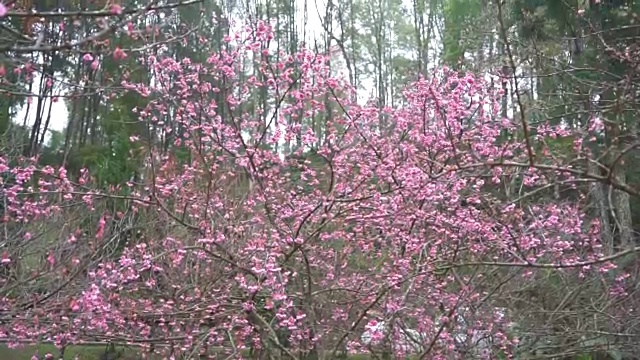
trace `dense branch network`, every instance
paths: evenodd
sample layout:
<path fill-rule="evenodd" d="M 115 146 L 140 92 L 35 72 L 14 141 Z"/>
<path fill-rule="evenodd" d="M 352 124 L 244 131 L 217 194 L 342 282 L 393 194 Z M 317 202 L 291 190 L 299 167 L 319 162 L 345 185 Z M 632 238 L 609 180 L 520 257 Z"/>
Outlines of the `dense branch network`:
<path fill-rule="evenodd" d="M 198 59 L 165 50 L 141 51 L 137 60 L 147 77 L 125 70 L 112 90 L 115 96 L 135 99 L 135 109 L 115 109 L 132 117 L 136 133 L 127 133 L 124 157 L 130 156 L 136 168 L 131 178 L 107 185 L 86 168 L 72 174 L 66 166 L 45 166 L 30 156 L 0 157 L 1 183 L 0 340 L 16 345 L 32 342 L 52 342 L 62 350 L 69 346 L 103 341 L 131 343 L 151 353 L 192 358 L 198 353 L 302 359 L 365 352 L 401 358 L 418 355 L 422 359 L 511 358 L 536 351 L 546 332 L 562 332 L 573 341 L 591 333 L 624 334 L 616 320 L 630 317 L 624 306 L 635 295 L 629 269 L 639 248 L 627 242 L 608 243 L 604 221 L 589 210 L 585 188 L 597 184 L 627 195 L 640 196 L 614 169 L 637 145 L 620 148 L 604 167 L 592 150 L 607 151 L 611 144 L 596 148 L 582 146 L 601 134 L 604 120 L 598 111 L 588 111 L 582 126 L 529 121 L 525 98 L 515 100 L 520 113 L 505 117 L 501 103 L 506 94 L 486 78 L 442 68 L 411 83 L 402 92 L 404 103 L 390 108 L 357 103 L 352 81 L 334 75 L 329 54 L 302 48 L 289 56 L 270 47 L 276 33 L 270 23 L 256 22 L 220 38 L 224 46 Z M 57 51 L 91 44 L 135 18 L 180 5 L 150 3 L 145 8 L 81 12 L 42 12 L 44 19 L 73 16 L 107 19 L 102 30 L 71 43 L 8 45 L 12 53 Z M 88 71 L 101 69 L 97 51 L 78 54 Z M 517 83 L 516 55 L 507 45 L 505 55 Z M 110 53 L 118 65 L 130 52 L 119 48 Z M 508 44 L 508 29 L 501 18 L 501 38 Z M 553 139 L 570 144 L 559 149 L 548 146 Z M 8 12 L 9 16 L 24 19 L 26 12 Z M 308 125 L 323 120 L 321 132 Z M 565 312 L 578 312 L 582 315 L 567 320 Z M 110 138 L 113 152 L 121 138 Z"/>

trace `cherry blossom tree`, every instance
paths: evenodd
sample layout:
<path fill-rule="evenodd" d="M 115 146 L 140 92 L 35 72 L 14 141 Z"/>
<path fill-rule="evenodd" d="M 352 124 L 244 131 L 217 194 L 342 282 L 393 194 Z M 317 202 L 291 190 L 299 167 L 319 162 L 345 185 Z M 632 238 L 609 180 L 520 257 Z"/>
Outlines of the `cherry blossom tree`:
<path fill-rule="evenodd" d="M 276 53 L 268 46 L 273 34 L 268 23 L 257 23 L 227 38 L 228 49 L 212 54 L 203 64 L 159 54 L 140 58 L 154 78 L 151 85 L 124 79 L 122 87 L 149 100 L 144 108 L 134 109 L 150 131 L 130 139 L 148 152 L 141 182 L 128 182 L 126 195 L 99 189 L 86 170 L 76 179 L 63 168 L 40 167 L 34 159 L 0 159 L 3 191 L 3 276 L 0 285 L 0 337 L 13 344 L 53 340 L 60 348 L 77 343 L 103 341 L 133 344 L 168 356 L 188 358 L 224 353 L 232 357 L 255 356 L 262 358 L 318 359 L 363 352 L 394 359 L 417 354 L 421 359 L 512 358 L 533 335 L 523 328 L 525 309 L 508 297 L 545 278 L 565 282 L 597 278 L 603 302 L 626 297 L 625 273 L 617 271 L 615 262 L 637 249 L 608 253 L 601 247 L 599 221 L 584 210 L 580 187 L 584 183 L 607 180 L 549 152 L 545 139 L 571 137 L 578 153 L 589 157 L 580 140 L 591 137 L 600 125 L 595 115 L 591 133 L 578 134 L 561 126 L 532 125 L 501 116 L 500 92 L 483 79 L 444 68 L 409 85 L 404 92 L 406 105 L 397 109 L 357 104 L 348 80 L 332 75 L 326 57 L 305 49 L 292 56 Z M 117 228 L 129 213 L 143 214 L 152 228 L 125 244 Z M 329 118 L 321 133 L 303 125 L 301 119 Z M 506 184 L 517 184 L 516 198 L 494 190 Z M 572 198 L 552 196 L 559 186 L 572 193 Z M 256 107 L 257 94 L 267 94 L 268 106 Z M 126 210 L 113 211 L 110 201 L 118 201 Z M 296 142 L 292 151 L 285 153 L 283 143 Z M 170 150 L 158 145 L 172 138 Z M 546 194 L 533 201 L 530 194 Z"/>

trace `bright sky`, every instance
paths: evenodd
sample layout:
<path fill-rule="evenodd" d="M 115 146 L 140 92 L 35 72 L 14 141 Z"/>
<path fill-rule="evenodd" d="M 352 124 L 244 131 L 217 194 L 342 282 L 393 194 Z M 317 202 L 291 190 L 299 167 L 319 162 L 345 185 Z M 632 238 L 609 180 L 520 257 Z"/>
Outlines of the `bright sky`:
<path fill-rule="evenodd" d="M 51 114 L 51 118 L 49 128 L 57 131 L 61 131 L 65 128 L 68 116 L 68 111 L 62 98 L 52 104 L 51 102 L 52 98 L 47 98 L 44 103 L 43 110 L 43 117 L 45 122 L 48 112 L 49 106 L 52 105 Z M 27 123 L 29 126 L 33 125 L 37 116 L 37 94 L 32 92 L 33 96 L 31 99 L 31 104 L 29 108 L 29 115 L 27 119 Z M 14 122 L 22 124 L 27 113 L 27 103 L 17 112 Z M 63 90 L 58 83 L 54 88 L 53 93 L 59 96 Z M 40 82 L 41 76 L 36 76 L 34 80 L 34 89 Z"/>

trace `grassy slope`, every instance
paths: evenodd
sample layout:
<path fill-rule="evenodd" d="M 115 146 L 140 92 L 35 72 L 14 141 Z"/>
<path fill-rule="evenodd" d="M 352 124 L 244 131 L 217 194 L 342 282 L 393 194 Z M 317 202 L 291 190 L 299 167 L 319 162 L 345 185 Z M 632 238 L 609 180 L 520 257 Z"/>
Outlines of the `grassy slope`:
<path fill-rule="evenodd" d="M 50 351 L 54 356 L 57 352 L 56 348 L 52 345 L 26 346 L 21 349 L 10 349 L 3 345 L 0 345 L 0 360 L 30 360 L 37 350 L 39 355 L 43 355 Z M 104 347 L 88 346 L 76 346 L 74 347 L 69 347 L 65 352 L 65 360 L 73 360 L 77 354 L 80 360 L 99 360 L 105 349 Z M 134 351 L 125 351 L 125 353 L 121 360 L 133 360 L 138 359 Z"/>

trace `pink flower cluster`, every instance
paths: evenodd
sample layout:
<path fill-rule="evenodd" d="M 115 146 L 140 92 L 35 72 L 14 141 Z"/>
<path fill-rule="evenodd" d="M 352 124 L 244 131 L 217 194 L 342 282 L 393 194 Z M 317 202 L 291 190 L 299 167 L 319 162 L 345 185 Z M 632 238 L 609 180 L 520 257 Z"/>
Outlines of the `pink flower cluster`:
<path fill-rule="evenodd" d="M 483 264 L 511 264 L 519 268 L 532 266 L 515 279 L 531 276 L 537 264 L 567 272 L 574 263 L 585 276 L 612 269 L 612 263 L 596 261 L 604 255 L 599 239 L 599 225 L 573 201 L 551 198 L 536 203 L 514 202 L 499 195 L 501 189 L 516 183 L 525 191 L 545 188 L 553 181 L 572 182 L 574 174 L 551 170 L 564 164 L 551 164 L 546 168 L 528 167 L 526 143 L 506 134 L 518 131 L 518 124 L 500 116 L 500 91 L 480 78 L 443 69 L 406 87 L 404 105 L 391 110 L 352 102 L 355 91 L 345 79 L 333 77 L 327 58 L 305 49 L 294 55 L 272 53 L 268 45 L 274 34 L 268 24 L 262 23 L 234 38 L 235 46 L 210 56 L 205 63 L 159 55 L 143 59 L 155 79 L 153 86 L 124 79 L 122 87 L 148 100 L 146 107 L 134 110 L 156 133 L 171 134 L 174 147 L 189 150 L 188 162 L 160 154 L 160 148 L 151 148 L 144 186 L 130 183 L 129 210 L 148 220 L 145 238 L 128 244 L 117 258 L 105 256 L 115 240 L 111 222 L 124 217 L 100 206 L 111 194 L 92 188 L 91 176 L 84 170 L 74 183 L 65 169 L 41 168 L 33 160 L 11 165 L 0 157 L 0 173 L 11 173 L 14 181 L 1 184 L 7 204 L 3 221 L 32 229 L 53 219 L 67 219 L 47 268 L 31 268 L 35 278 L 52 282 L 42 294 L 22 295 L 9 291 L 13 280 L 2 280 L 2 311 L 11 315 L 0 330 L 17 342 L 47 338 L 66 343 L 107 338 L 148 347 L 154 341 L 173 344 L 174 354 L 208 346 L 222 347 L 229 352 L 275 346 L 290 351 L 371 351 L 358 334 L 371 329 L 377 343 L 387 334 L 375 329 L 374 312 L 396 331 L 409 327 L 421 334 L 416 345 L 434 359 L 457 358 L 473 345 L 459 339 L 469 331 L 493 334 L 482 356 L 511 355 L 519 339 L 510 329 L 508 313 L 497 317 L 491 294 L 496 285 Z M 91 223 L 79 231 L 70 209 L 96 209 Z M 538 136 L 565 136 L 563 128 L 542 127 Z M 38 248 L 38 236 L 23 237 L 23 246 Z M 393 348 L 399 358 L 406 355 L 405 347 Z M 613 293 L 624 293 L 622 278 Z M 96 60 L 88 53 L 83 60 L 91 64 Z M 252 75 L 246 75 L 247 61 L 252 67 Z M 256 103 L 258 98 L 266 100 L 266 108 Z M 116 48 L 113 57 L 127 56 Z"/>

